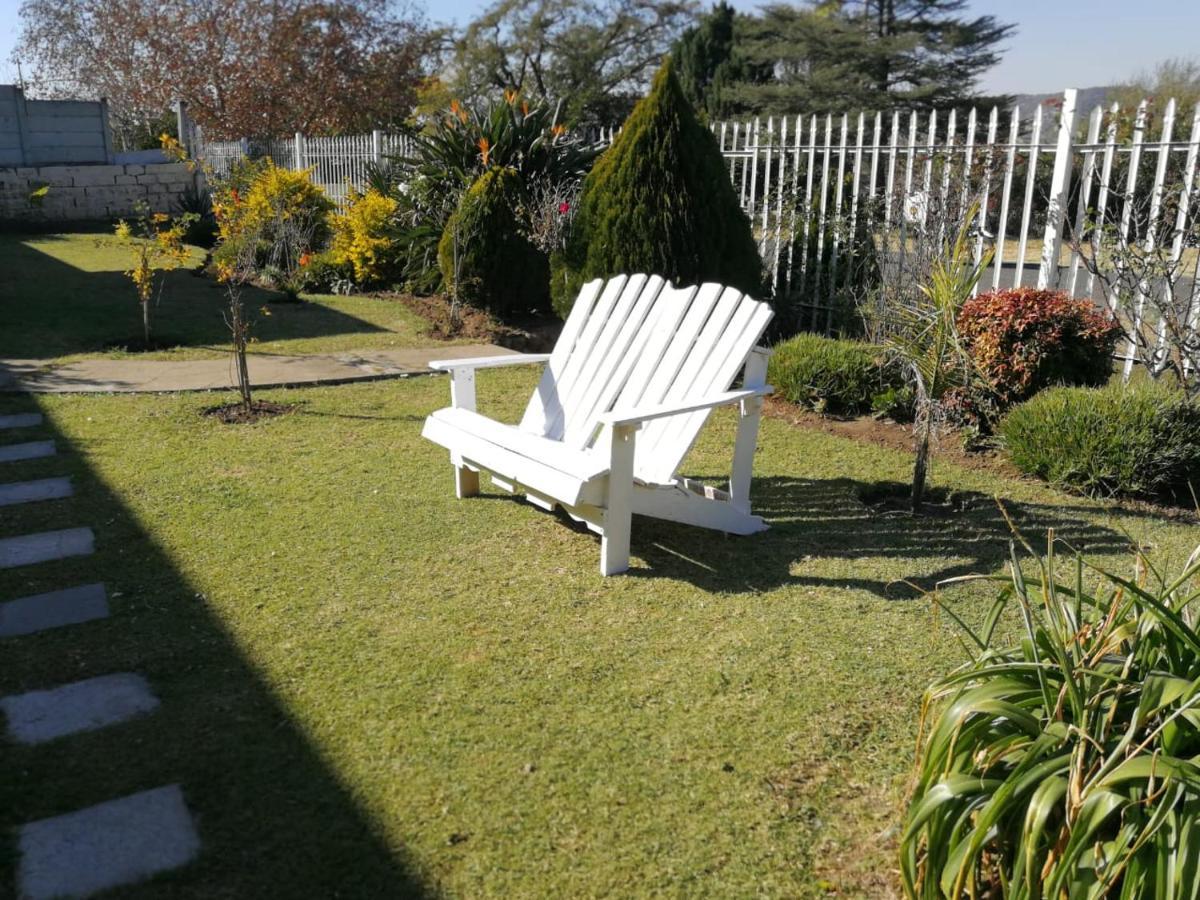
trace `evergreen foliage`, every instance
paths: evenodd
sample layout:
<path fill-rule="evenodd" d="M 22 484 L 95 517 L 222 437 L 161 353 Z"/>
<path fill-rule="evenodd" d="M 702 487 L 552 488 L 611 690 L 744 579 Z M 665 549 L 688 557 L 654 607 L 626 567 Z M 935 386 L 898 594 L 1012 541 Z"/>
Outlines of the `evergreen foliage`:
<path fill-rule="evenodd" d="M 855 108 L 872 110 L 944 108 L 973 99 L 977 77 L 1000 60 L 1000 45 L 1014 29 L 992 16 L 966 16 L 967 0 L 815 0 L 807 5 L 768 4 L 757 14 L 736 15 L 719 6 L 676 44 L 685 84 L 691 102 L 715 115 L 842 111 Z"/>
<path fill-rule="evenodd" d="M 526 200 L 520 177 L 514 169 L 494 167 L 486 170 L 463 195 L 458 207 L 447 223 L 438 247 L 439 264 L 446 287 L 453 298 L 487 310 L 502 318 L 547 308 L 549 275 L 546 258 L 529 240 L 519 227 L 516 212 Z"/>
<path fill-rule="evenodd" d="M 740 57 L 734 58 L 736 11 L 722 0 L 681 36 L 672 53 L 685 96 L 697 112 L 712 119 L 720 118 L 728 114 L 728 105 L 723 99 L 725 85 L 746 79 L 745 66 L 740 64 Z"/>
<path fill-rule="evenodd" d="M 1044 479 L 1061 488 L 1096 497 L 1121 496 L 1160 500 L 1193 506 L 1200 491 L 1200 403 L 1188 399 L 1184 393 L 1159 383 L 1146 382 L 1132 385 L 1113 384 L 1100 388 L 1059 387 L 1046 390 L 1014 408 L 1002 422 L 1000 431 L 1013 463 L 1024 472 Z"/>
<path fill-rule="evenodd" d="M 668 58 L 656 76 L 650 93 L 638 103 L 615 142 L 600 158 L 584 183 L 576 216 L 565 251 L 554 260 L 553 292 L 556 310 L 565 317 L 582 282 L 623 272 L 642 272 L 662 275 L 680 286 L 714 280 L 757 296 L 762 289 L 762 264 L 747 219 L 730 184 L 728 173 L 713 135 L 696 120 Z"/>

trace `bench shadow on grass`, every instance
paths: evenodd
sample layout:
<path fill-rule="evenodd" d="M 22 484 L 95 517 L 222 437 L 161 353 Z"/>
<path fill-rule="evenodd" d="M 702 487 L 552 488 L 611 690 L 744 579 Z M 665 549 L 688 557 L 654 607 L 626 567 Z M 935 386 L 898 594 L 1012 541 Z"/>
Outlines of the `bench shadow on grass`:
<path fill-rule="evenodd" d="M 957 492 L 964 509 L 944 516 L 912 516 L 902 512 L 879 512 L 858 499 L 880 485 L 845 479 L 819 480 L 768 476 L 754 479 L 751 495 L 752 509 L 770 525 L 769 531 L 746 537 L 735 537 L 635 516 L 632 551 L 649 565 L 631 572 L 636 576 L 677 578 L 715 592 L 762 591 L 785 585 L 861 589 L 888 600 L 912 600 L 944 579 L 971 574 L 989 574 L 1001 569 L 1009 557 L 1010 528 L 994 497 L 975 492 Z M 1060 504 L 1019 503 L 1000 498 L 1009 517 L 1034 548 L 1044 543 L 1049 527 L 1066 542 L 1089 555 L 1127 552 L 1132 544 L 1125 535 L 1093 522 L 1099 510 L 1065 500 Z"/>
<path fill-rule="evenodd" d="M 4 482 L 69 474 L 76 494 L 69 499 L 7 507 L 0 519 L 0 537 L 85 525 L 96 532 L 96 552 L 89 556 L 0 571 L 0 600 L 103 580 L 109 590 L 111 617 L 30 635 L 0 639 L 0 696 L 112 673 L 134 672 L 145 676 L 162 703 L 156 711 L 137 719 L 30 748 L 11 744 L 0 734 L 0 895 L 6 896 L 16 876 L 16 826 L 152 788 L 180 782 L 203 844 L 199 858 L 184 868 L 119 891 L 121 898 L 180 897 L 434 897 L 439 892 L 422 882 L 400 848 L 385 839 L 327 761 L 196 590 L 86 462 L 83 453 L 49 425 L 23 430 L 20 439 L 56 439 L 59 456 L 5 465 Z M 32 411 L 35 403 L 28 395 L 0 397 L 0 413 Z M 7 431 L 0 441 L 16 439 Z"/>
<path fill-rule="evenodd" d="M 88 272 L 27 244 L 19 236 L 0 234 L 0 271 L 6 273 L 0 284 L 0 358 L 43 359 L 77 353 L 92 353 L 140 344 L 142 337 L 141 313 L 130 280 L 118 269 Z M 169 272 L 163 299 L 152 308 L 152 333 L 159 348 L 191 347 L 224 349 L 230 339 L 222 315 L 227 299 L 223 289 L 213 279 L 185 269 Z M 252 314 L 269 305 L 271 316 L 257 315 L 253 335 L 261 342 L 339 335 L 377 333 L 385 329 L 319 302 L 284 302 L 283 294 L 249 287 L 242 298 Z M 114 267 L 127 264 L 120 248 L 111 251 Z M 96 235 L 85 239 L 108 243 L 115 240 L 112 236 Z M 55 236 L 41 235 L 27 240 L 52 241 Z"/>

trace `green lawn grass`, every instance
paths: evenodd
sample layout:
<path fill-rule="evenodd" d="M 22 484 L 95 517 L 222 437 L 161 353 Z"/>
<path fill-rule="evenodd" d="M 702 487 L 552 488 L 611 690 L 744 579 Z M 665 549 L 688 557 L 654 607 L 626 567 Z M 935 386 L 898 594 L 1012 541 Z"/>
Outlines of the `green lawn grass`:
<path fill-rule="evenodd" d="M 874 515 L 856 499 L 862 486 L 908 476 L 906 454 L 765 420 L 751 499 L 773 527 L 763 534 L 741 539 L 635 518 L 632 573 L 602 580 L 595 536 L 491 489 L 469 501 L 455 501 L 446 453 L 418 437 L 422 418 L 448 398 L 444 378 L 265 393 L 298 406 L 294 414 L 249 426 L 222 426 L 199 415 L 213 395 L 38 397 L 50 422 L 35 435 L 0 434 L 2 441 L 54 436 L 63 456 L 3 466 L 4 481 L 70 473 L 78 493 L 68 500 L 6 508 L 0 518 L 0 537 L 87 524 L 98 532 L 95 556 L 0 572 L 0 599 L 101 579 L 112 593 L 112 619 L 0 642 L 0 695 L 122 670 L 145 673 L 162 699 L 162 709 L 140 720 L 32 749 L 0 743 L 0 885 L 13 884 L 13 825 L 178 780 L 198 821 L 204 849 L 198 862 L 121 897 L 670 896 L 888 896 L 895 891 L 895 838 L 925 684 L 964 658 L 952 625 L 903 583 L 1000 568 L 1007 553 L 1005 524 L 987 497 L 998 492 L 1022 527 L 1035 536 L 1047 527 L 1125 572 L 1131 540 L 1177 563 L 1196 545 L 1195 527 L 1061 496 L 1040 485 L 938 463 L 932 481 L 977 495 L 969 512 L 944 520 Z M 533 384 L 533 372 L 483 373 L 480 408 L 513 421 Z M 710 425 L 686 468 L 711 479 L 726 472 L 735 418 L 721 414 Z M 981 585 L 959 585 L 948 593 L 966 618 L 977 622 L 992 594 Z M 5 396 L 0 410 L 32 409 L 34 398 Z"/>
<path fill-rule="evenodd" d="M 142 339 L 141 312 L 131 281 L 122 273 L 131 266 L 131 251 L 114 236 L 103 234 L 67 234 L 28 236 L 0 234 L 0 323 L 0 358 L 60 360 L 86 355 L 124 356 L 121 348 Z M 250 289 L 244 299 L 255 317 L 253 353 L 300 354 L 429 346 L 434 341 L 426 335 L 426 323 L 398 301 L 358 295 L 346 296 L 303 295 L 304 302 L 285 302 L 282 294 Z M 139 358 L 181 359 L 217 358 L 229 351 L 228 333 L 221 314 L 227 297 L 215 280 L 182 268 L 167 274 L 166 291 L 152 312 L 153 336 L 167 350 L 137 354 Z M 204 253 L 193 247 L 192 263 L 201 263 Z M 264 305 L 271 315 L 259 312 Z"/>

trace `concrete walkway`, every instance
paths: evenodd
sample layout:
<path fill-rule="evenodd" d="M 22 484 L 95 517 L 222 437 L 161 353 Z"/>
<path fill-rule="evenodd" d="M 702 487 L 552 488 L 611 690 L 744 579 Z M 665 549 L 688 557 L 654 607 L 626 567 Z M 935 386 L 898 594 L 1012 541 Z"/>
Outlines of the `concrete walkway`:
<path fill-rule="evenodd" d="M 25 391 L 35 393 L 127 393 L 223 390 L 234 386 L 231 359 L 176 361 L 99 358 L 52 366 L 38 360 L 0 360 L 0 391 Z M 515 352 L 495 345 L 450 345 L 437 347 L 293 356 L 250 354 L 248 364 L 251 381 L 256 388 L 345 383 L 428 373 L 430 360 L 503 355 Z"/>

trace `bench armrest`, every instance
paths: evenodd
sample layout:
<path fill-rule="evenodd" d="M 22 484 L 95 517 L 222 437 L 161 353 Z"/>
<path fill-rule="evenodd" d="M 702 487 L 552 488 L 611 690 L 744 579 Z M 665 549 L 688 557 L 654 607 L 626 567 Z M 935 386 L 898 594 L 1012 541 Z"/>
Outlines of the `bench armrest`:
<path fill-rule="evenodd" d="M 614 427 L 637 425 L 656 419 L 715 408 L 754 398 L 766 396 L 774 392 L 773 386 L 765 385 L 761 387 L 725 392 L 703 400 L 652 406 L 639 409 L 625 410 L 615 410 L 600 417 L 601 423 Z"/>
<path fill-rule="evenodd" d="M 449 371 L 455 369 L 469 369 L 490 368 L 515 365 L 544 363 L 550 359 L 550 354 L 504 354 L 495 356 L 431 361 L 428 365 L 430 369 L 441 371 Z"/>

